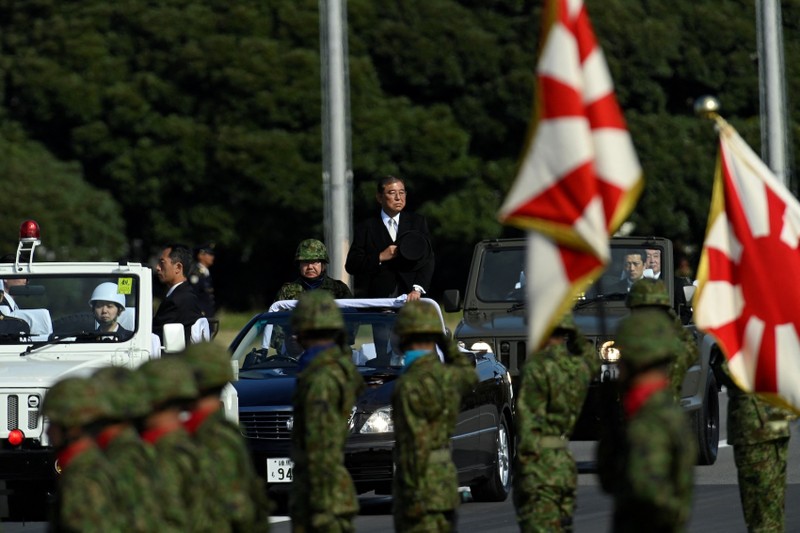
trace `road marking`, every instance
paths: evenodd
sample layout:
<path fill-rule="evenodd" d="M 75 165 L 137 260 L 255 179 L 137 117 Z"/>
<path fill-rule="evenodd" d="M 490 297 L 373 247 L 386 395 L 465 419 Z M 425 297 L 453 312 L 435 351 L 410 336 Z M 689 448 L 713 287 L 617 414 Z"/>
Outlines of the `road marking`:
<path fill-rule="evenodd" d="M 728 447 L 730 446 L 727 441 L 726 439 L 724 440 L 720 440 L 719 443 L 719 448 L 723 448 Z"/>
<path fill-rule="evenodd" d="M 269 522 L 272 523 L 288 522 L 291 519 L 287 516 L 272 516 L 270 517 L 269 518 Z"/>

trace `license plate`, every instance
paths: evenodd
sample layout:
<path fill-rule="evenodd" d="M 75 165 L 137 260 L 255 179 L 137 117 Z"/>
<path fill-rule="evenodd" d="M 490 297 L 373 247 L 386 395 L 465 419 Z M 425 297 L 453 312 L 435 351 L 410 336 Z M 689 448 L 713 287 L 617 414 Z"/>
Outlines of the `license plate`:
<path fill-rule="evenodd" d="M 293 477 L 292 472 L 293 462 L 288 458 L 267 458 L 267 481 L 270 483 L 291 483 Z"/>

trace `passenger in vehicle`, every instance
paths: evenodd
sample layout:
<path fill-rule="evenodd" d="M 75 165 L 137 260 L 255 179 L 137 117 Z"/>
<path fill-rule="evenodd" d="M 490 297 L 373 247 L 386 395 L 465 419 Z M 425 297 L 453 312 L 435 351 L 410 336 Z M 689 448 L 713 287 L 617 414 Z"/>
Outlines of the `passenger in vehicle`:
<path fill-rule="evenodd" d="M 661 273 L 661 249 L 646 249 L 647 258 L 646 268 L 652 271 L 651 277 L 655 279 L 660 279 Z"/>
<path fill-rule="evenodd" d="M 30 335 L 31 331 L 31 327 L 29 322 L 20 318 L 13 316 L 16 311 L 16 305 L 10 295 L 7 294 L 5 285 L 3 280 L 0 280 L 0 335 Z"/>
<path fill-rule="evenodd" d="M 321 241 L 314 239 L 305 239 L 297 247 L 294 260 L 300 274 L 294 281 L 283 284 L 276 295 L 275 301 L 296 299 L 304 292 L 312 290 L 325 290 L 331 293 L 334 298 L 353 298 L 349 287 L 342 281 L 329 277 L 326 271 L 329 260 L 327 249 Z"/>
<path fill-rule="evenodd" d="M 132 338 L 133 332 L 122 327 L 118 322 L 119 317 L 125 310 L 125 295 L 120 293 L 117 284 L 112 282 L 106 282 L 97 286 L 93 292 L 89 304 L 92 309 L 95 320 L 98 324 L 96 331 L 103 333 L 105 338 L 123 341 Z"/>
<path fill-rule="evenodd" d="M 628 250 L 624 258 L 622 279 L 612 287 L 609 293 L 627 293 L 635 282 L 643 277 L 647 261 L 647 251 L 643 250 Z"/>
<path fill-rule="evenodd" d="M 162 337 L 164 325 L 170 323 L 179 323 L 184 326 L 186 342 L 188 345 L 192 339 L 192 326 L 204 317 L 198 298 L 187 279 L 186 275 L 190 271 L 193 260 L 191 250 L 183 244 L 170 244 L 163 249 L 155 270 L 159 279 L 168 289 L 166 295 L 159 306 L 153 319 L 153 332 Z"/>

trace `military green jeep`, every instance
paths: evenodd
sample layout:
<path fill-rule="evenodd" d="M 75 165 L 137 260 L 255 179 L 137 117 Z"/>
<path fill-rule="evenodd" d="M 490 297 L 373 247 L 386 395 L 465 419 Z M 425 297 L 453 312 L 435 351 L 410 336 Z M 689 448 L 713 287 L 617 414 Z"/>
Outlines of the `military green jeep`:
<path fill-rule="evenodd" d="M 614 337 L 618 324 L 630 312 L 626 305 L 627 289 L 631 276 L 657 277 L 664 281 L 669 292 L 672 306 L 698 343 L 699 359 L 689 368 L 682 385 L 680 404 L 690 416 L 700 452 L 697 463 L 707 465 L 715 463 L 719 441 L 719 382 L 715 374 L 724 357 L 712 337 L 696 330 L 692 322 L 691 297 L 693 287 L 690 280 L 674 276 L 672 243 L 669 239 L 653 237 L 618 237 L 611 240 L 611 260 L 607 269 L 575 302 L 573 311 L 578 327 L 594 346 L 602 364 L 600 373 L 594 379 L 572 440 L 597 440 L 601 423 L 599 391 L 600 382 L 617 379 L 617 360 L 625 355 L 614 347 Z M 444 291 L 444 309 L 453 313 L 463 308 L 463 318 L 455 330 L 455 338 L 471 350 L 491 350 L 508 369 L 516 386 L 520 369 L 531 353 L 527 343 L 525 280 L 526 249 L 524 239 L 484 240 L 476 245 L 463 301 L 458 290 Z M 650 267 L 646 255 L 647 250 L 660 252 L 661 271 Z"/>

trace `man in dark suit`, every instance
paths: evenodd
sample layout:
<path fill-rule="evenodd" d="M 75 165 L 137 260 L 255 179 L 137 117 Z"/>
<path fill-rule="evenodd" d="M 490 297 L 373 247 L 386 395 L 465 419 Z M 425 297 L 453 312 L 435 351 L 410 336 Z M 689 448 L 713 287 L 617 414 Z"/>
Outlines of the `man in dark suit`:
<path fill-rule="evenodd" d="M 156 266 L 156 273 L 160 281 L 167 286 L 168 290 L 153 319 L 153 332 L 162 337 L 164 325 L 170 323 L 179 323 L 184 326 L 187 346 L 191 337 L 191 327 L 203 314 L 196 294 L 187 280 L 186 274 L 191 269 L 192 259 L 192 251 L 184 245 L 178 244 L 171 244 L 164 248 Z"/>
<path fill-rule="evenodd" d="M 429 290 L 434 268 L 434 260 L 427 223 L 423 216 L 409 212 L 402 212 L 406 204 L 406 189 L 402 179 L 392 176 L 385 176 L 377 180 L 376 200 L 381 206 L 380 215 L 363 221 L 355 227 L 354 236 L 345 264 L 346 271 L 355 276 L 355 297 L 393 297 L 407 293 L 409 301 L 418 299 Z"/>

